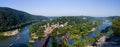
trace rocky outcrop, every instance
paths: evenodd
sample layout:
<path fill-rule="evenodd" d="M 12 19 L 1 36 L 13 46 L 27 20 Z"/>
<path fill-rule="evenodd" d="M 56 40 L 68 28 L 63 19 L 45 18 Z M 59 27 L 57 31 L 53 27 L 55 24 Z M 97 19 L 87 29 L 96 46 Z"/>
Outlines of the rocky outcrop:
<path fill-rule="evenodd" d="M 106 42 L 106 38 L 108 37 L 105 36 L 103 36 L 99 38 L 96 43 L 95 43 L 97 47 L 102 47 L 105 42 Z"/>
<path fill-rule="evenodd" d="M 105 43 L 104 43 L 102 47 L 120 47 L 120 36 L 114 36 L 112 37 L 107 39 Z"/>
<path fill-rule="evenodd" d="M 103 36 L 98 40 L 97 41 L 95 44 L 96 44 L 96 47 L 120 47 L 120 36 L 114 36 L 110 38 L 105 37 L 107 36 Z"/>

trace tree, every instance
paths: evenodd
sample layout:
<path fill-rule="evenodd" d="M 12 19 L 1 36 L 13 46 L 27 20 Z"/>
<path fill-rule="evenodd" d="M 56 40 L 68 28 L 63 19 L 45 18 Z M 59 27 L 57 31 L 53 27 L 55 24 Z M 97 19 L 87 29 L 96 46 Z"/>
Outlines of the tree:
<path fill-rule="evenodd" d="M 119 35 L 120 37 L 120 18 L 117 18 L 113 20 L 112 23 L 113 28 L 114 32 L 114 35 Z"/>

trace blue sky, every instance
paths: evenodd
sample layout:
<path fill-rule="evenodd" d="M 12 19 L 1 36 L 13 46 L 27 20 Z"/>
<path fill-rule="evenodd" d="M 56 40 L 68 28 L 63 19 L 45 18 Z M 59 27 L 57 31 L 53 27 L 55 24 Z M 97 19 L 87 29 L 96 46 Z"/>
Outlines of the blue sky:
<path fill-rule="evenodd" d="M 115 15 L 119 16 L 118 15 L 120 16 L 120 0 L 0 0 L 0 7 L 8 7 L 23 11 L 36 15 L 52 16 L 77 16 L 81 15 L 92 16 L 100 17 L 101 16 L 115 16 L 113 15 L 117 16 Z"/>

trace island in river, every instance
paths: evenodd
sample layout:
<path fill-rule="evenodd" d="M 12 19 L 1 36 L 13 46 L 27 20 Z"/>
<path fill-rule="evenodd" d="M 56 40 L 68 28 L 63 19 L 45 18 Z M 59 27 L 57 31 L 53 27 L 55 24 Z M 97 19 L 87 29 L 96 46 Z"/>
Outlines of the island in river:
<path fill-rule="evenodd" d="M 47 19 L 49 18 L 42 16 L 35 16 L 24 12 L 9 8 L 3 7 L 1 8 L 0 9 L 1 14 L 0 17 L 0 47 L 31 47 L 29 46 L 34 47 L 44 46 L 47 47 L 78 47 L 95 46 L 103 47 L 108 46 L 120 46 L 120 34 L 119 36 L 120 30 L 120 19 L 119 15 L 118 17 L 100 17 L 80 16 L 65 16 L 54 18 L 50 20 Z M 48 21 L 43 21 L 46 20 Z M 16 13 L 18 14 L 15 14 Z M 33 43 L 30 43 L 31 42 Z"/>

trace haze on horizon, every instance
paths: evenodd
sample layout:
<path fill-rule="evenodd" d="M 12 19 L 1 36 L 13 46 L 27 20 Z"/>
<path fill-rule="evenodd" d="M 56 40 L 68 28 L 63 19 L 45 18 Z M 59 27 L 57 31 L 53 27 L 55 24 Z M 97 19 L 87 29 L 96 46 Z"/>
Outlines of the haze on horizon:
<path fill-rule="evenodd" d="M 19 10 L 23 11 L 36 15 L 52 16 L 79 16 L 81 15 L 90 16 L 100 17 L 103 16 L 101 17 L 106 16 L 104 17 L 109 16 L 120 16 L 120 0 L 0 0 L 0 7 L 8 7 Z"/>

